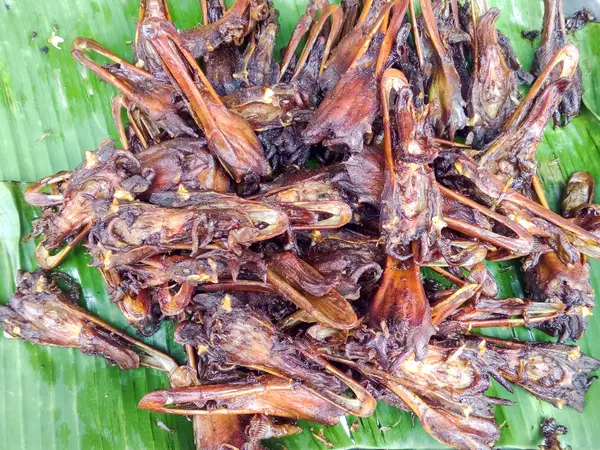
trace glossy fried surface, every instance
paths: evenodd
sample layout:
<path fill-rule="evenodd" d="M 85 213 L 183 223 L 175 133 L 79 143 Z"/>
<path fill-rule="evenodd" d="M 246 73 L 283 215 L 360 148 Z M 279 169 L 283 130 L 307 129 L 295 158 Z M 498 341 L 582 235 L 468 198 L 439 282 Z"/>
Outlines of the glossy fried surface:
<path fill-rule="evenodd" d="M 142 0 L 133 43 L 134 62 L 126 61 L 90 38 L 76 38 L 71 52 L 76 60 L 118 90 L 111 106 L 120 142 L 104 141 L 73 170 L 46 177 L 27 188 L 26 201 L 42 210 L 33 225 L 37 260 L 43 269 L 55 269 L 74 246 L 84 245 L 105 281 L 109 296 L 140 336 L 148 336 L 170 321 L 175 339 L 186 350 L 185 364 L 118 330 L 79 307 L 77 285 L 59 272 L 20 273 L 16 294 L 0 310 L 0 325 L 7 336 L 42 345 L 73 347 L 129 370 L 144 365 L 165 371 L 171 385 L 140 398 L 139 407 L 155 412 L 191 416 L 197 448 L 263 448 L 260 440 L 302 432 L 295 419 L 334 425 L 346 414 L 369 417 L 380 400 L 415 414 L 427 432 L 440 442 L 458 449 L 491 449 L 502 433 L 492 407 L 513 403 L 485 394 L 494 379 L 509 392 L 518 385 L 542 401 L 581 410 L 600 361 L 582 353 L 574 342 L 582 336 L 595 304 L 588 258 L 600 258 L 600 206 L 593 204 L 595 181 L 587 172 L 573 174 L 565 189 L 561 215 L 550 210 L 537 175 L 536 150 L 551 119 L 562 126 L 578 113 L 582 95 L 578 52 L 566 37 L 583 17 L 564 18 L 561 0 L 546 0 L 541 44 L 536 54 L 533 77 L 522 69 L 508 41 L 495 27 L 502 12 L 483 3 L 422 0 L 417 14 L 413 0 L 310 1 L 280 57 L 276 53 L 279 13 L 270 0 L 238 0 L 228 9 L 221 0 L 201 0 L 203 16 L 194 29 L 177 30 L 165 0 Z M 502 298 L 485 261 L 516 260 L 522 265 L 527 289 L 525 298 Z M 520 327 L 538 328 L 549 336 L 547 343 L 521 342 L 483 336 L 480 329 Z M 543 425 L 544 448 L 559 449 L 562 428 L 550 421 Z M 519 85 L 530 84 L 521 97 Z"/>

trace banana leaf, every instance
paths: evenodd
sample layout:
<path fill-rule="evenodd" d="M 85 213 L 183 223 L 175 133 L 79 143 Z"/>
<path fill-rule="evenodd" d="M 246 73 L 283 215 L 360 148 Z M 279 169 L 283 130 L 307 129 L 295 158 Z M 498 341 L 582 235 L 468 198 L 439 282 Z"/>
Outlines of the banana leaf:
<path fill-rule="evenodd" d="M 77 36 L 90 36 L 125 58 L 131 58 L 131 46 L 138 5 L 137 0 L 73 0 L 58 2 L 40 2 L 36 0 L 4 0 L 0 8 L 0 252 L 0 302 L 6 302 L 15 289 L 16 270 L 37 268 L 33 257 L 34 241 L 22 243 L 37 212 L 22 200 L 26 183 L 58 171 L 76 167 L 85 150 L 96 148 L 99 140 L 117 136 L 110 116 L 110 98 L 115 91 L 78 66 L 69 55 L 70 42 Z M 149 368 L 123 372 L 105 362 L 70 349 L 37 347 L 24 342 L 0 338 L 0 443 L 1 449 L 193 449 L 192 424 L 183 417 L 159 415 L 137 409 L 137 403 L 144 393 L 169 385 L 165 376 Z M 572 38 L 581 51 L 585 90 L 583 113 L 564 129 L 548 129 L 539 150 L 540 175 L 551 205 L 557 207 L 566 178 L 576 170 L 588 170 L 600 181 L 600 88 L 594 82 L 600 50 L 599 25 L 589 24 Z M 338 426 L 327 428 L 302 421 L 303 434 L 267 443 L 269 447 L 307 450 L 335 448 L 435 449 L 444 447 L 426 434 L 414 416 L 381 403 L 372 417 L 364 419 L 347 416 Z M 536 449 L 540 442 L 539 424 L 543 417 L 554 417 L 571 431 L 562 441 L 577 449 L 599 448 L 594 429 L 600 422 L 600 387 L 596 383 L 587 394 L 588 405 L 583 415 L 571 410 L 559 410 L 536 399 L 518 388 L 514 396 L 495 385 L 490 394 L 518 401 L 517 406 L 496 408 L 496 420 L 504 423 L 499 448 Z M 529 69 L 537 43 L 521 38 L 521 32 L 541 28 L 542 2 L 537 0 L 490 0 L 503 11 L 497 25 L 510 38 L 523 65 Z M 59 268 L 74 277 L 83 287 L 82 303 L 94 313 L 126 331 L 126 323 L 118 309 L 108 300 L 103 282 L 96 270 L 87 266 L 90 260 L 82 249 L 75 250 Z M 522 275 L 518 264 L 491 264 L 503 296 L 523 295 Z M 277 46 L 282 47 L 305 6 L 305 0 L 276 0 L 281 28 Z M 201 19 L 199 2 L 188 0 L 169 3 L 175 23 L 181 28 L 192 26 Z M 148 342 L 184 361 L 182 347 L 172 341 L 172 327 L 167 323 Z M 592 343 L 600 341 L 600 319 L 595 316 L 580 344 L 583 351 L 600 358 L 600 348 Z M 494 333 L 499 336 L 543 340 L 545 336 L 524 329 Z M 600 263 L 592 262 L 594 288 L 600 291 Z"/>
<path fill-rule="evenodd" d="M 580 49 L 580 65 L 582 72 L 582 80 L 584 88 L 583 100 L 585 105 L 600 119 L 600 88 L 595 81 L 597 80 L 600 73 L 600 53 L 594 48 L 598 46 L 594 44 L 600 38 L 600 23 L 588 23 L 584 28 L 576 32 L 572 38 L 572 42 Z"/>

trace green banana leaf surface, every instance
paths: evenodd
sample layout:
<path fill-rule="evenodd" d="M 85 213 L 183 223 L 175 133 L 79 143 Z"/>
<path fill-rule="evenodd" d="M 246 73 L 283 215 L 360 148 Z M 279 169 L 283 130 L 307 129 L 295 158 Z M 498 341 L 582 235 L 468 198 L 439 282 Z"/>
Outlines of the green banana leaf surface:
<path fill-rule="evenodd" d="M 37 212 L 22 200 L 26 183 L 61 170 L 73 169 L 81 160 L 84 150 L 96 149 L 100 140 L 117 137 L 110 114 L 110 98 L 116 91 L 76 64 L 69 52 L 73 38 L 88 35 L 125 58 L 131 58 L 131 44 L 138 7 L 138 0 L 77 0 L 41 2 L 37 0 L 1 0 L 0 15 L 0 302 L 5 303 L 14 291 L 17 269 L 35 270 L 34 241 L 23 242 Z M 22 341 L 0 338 L 0 449 L 54 450 L 59 449 L 194 449 L 191 422 L 184 417 L 155 414 L 137 409 L 137 403 L 144 393 L 169 386 L 166 376 L 149 368 L 124 372 L 100 360 L 69 349 L 34 346 Z M 587 170 L 600 181 L 600 83 L 597 74 L 600 69 L 600 24 L 588 24 L 571 37 L 580 50 L 585 92 L 583 113 L 564 129 L 548 128 L 538 151 L 539 172 L 551 206 L 557 208 L 566 179 L 575 171 Z M 381 403 L 372 417 L 363 419 L 347 416 L 339 426 L 329 427 L 301 422 L 304 432 L 294 437 L 266 442 L 271 449 L 310 450 L 334 448 L 427 449 L 444 448 L 424 431 L 414 416 Z M 554 408 L 517 388 L 513 395 L 494 385 L 490 394 L 518 402 L 516 406 L 496 408 L 496 420 L 503 425 L 499 448 L 536 449 L 541 441 L 539 424 L 543 418 L 553 417 L 570 429 L 563 442 L 577 449 L 599 449 L 600 443 L 596 437 L 600 420 L 600 385 L 595 383 L 586 396 L 588 404 L 583 414 Z M 502 11 L 497 25 L 510 39 L 524 67 L 529 68 L 537 42 L 522 38 L 521 32 L 541 28 L 543 9 L 541 0 L 489 0 Z M 116 306 L 109 301 L 102 279 L 82 249 L 75 250 L 60 267 L 83 285 L 83 303 L 89 310 L 113 324 L 132 333 Z M 283 47 L 305 6 L 305 0 L 275 0 L 281 27 L 277 46 Z M 518 264 L 490 264 L 504 297 L 524 294 L 522 276 Z M 196 0 L 170 0 L 171 13 L 178 28 L 191 27 L 201 20 L 200 7 Z M 172 341 L 172 325 L 166 324 L 147 341 L 183 362 L 185 358 L 182 347 Z M 592 316 L 586 336 L 578 343 L 583 351 L 600 359 L 600 317 Z M 530 340 L 550 340 L 543 335 L 522 329 L 494 331 L 495 335 Z M 592 261 L 594 288 L 600 293 L 600 263 Z"/>

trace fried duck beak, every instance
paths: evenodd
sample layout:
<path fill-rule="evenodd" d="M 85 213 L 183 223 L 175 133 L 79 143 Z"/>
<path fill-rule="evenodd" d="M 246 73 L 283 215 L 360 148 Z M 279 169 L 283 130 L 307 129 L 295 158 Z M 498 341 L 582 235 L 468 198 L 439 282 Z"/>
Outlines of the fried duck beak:
<path fill-rule="evenodd" d="M 518 97 L 518 87 L 514 72 L 505 59 L 498 41 L 498 32 L 495 27 L 495 23 L 500 14 L 499 10 L 494 8 L 489 10 L 477 20 L 475 36 L 476 43 L 475 68 L 471 98 L 471 107 L 473 111 L 472 123 L 474 136 L 473 145 L 478 148 L 494 139 L 501 132 L 503 124 L 514 111 Z"/>
<path fill-rule="evenodd" d="M 563 2 L 559 0 L 544 0 L 544 14 L 541 41 L 540 46 L 535 52 L 533 64 L 533 73 L 537 76 L 541 77 L 548 62 L 552 60 L 556 53 L 560 51 L 568 42 L 567 30 L 565 22 L 565 17 L 563 9 Z M 571 119 L 580 113 L 583 90 L 581 76 L 581 68 L 573 67 L 572 82 L 565 93 L 561 103 L 559 105 L 554 114 L 554 123 L 560 126 L 567 126 Z"/>
<path fill-rule="evenodd" d="M 176 339 L 180 342 L 201 345 L 225 356 L 230 363 L 262 371 L 286 379 L 295 379 L 305 388 L 318 397 L 346 412 L 362 417 L 369 415 L 373 410 L 376 404 L 371 395 L 358 383 L 324 360 L 317 351 L 299 342 L 291 341 L 275 329 L 267 318 L 250 309 L 237 307 L 229 296 L 225 296 L 219 307 L 214 313 L 204 317 L 203 332 L 195 322 L 184 322 L 176 329 Z M 349 397 L 342 393 L 347 388 L 353 391 L 355 397 Z"/>
<path fill-rule="evenodd" d="M 388 256 L 381 283 L 370 305 L 366 320 L 373 328 L 383 330 L 391 336 L 390 351 L 402 354 L 407 354 L 414 351 L 418 358 L 422 358 L 425 354 L 427 343 L 435 331 L 432 323 L 431 310 L 425 294 L 418 266 L 411 260 L 401 263 Z"/>
<path fill-rule="evenodd" d="M 436 129 L 439 135 L 443 134 L 447 129 L 450 140 L 454 139 L 455 131 L 463 128 L 466 124 L 467 120 L 464 110 L 465 103 L 462 97 L 460 78 L 454 65 L 452 58 L 446 49 L 441 37 L 430 0 L 422 0 L 421 5 L 425 27 L 431 41 L 434 52 L 433 71 L 431 85 L 429 91 L 429 101 L 434 107 L 432 111 Z"/>
<path fill-rule="evenodd" d="M 45 204 L 41 216 L 34 221 L 32 236 L 44 236 L 36 248 L 36 258 L 41 267 L 48 269 L 56 267 L 76 244 L 84 240 L 97 218 L 95 211 L 96 205 L 112 201 L 115 196 L 128 196 L 132 195 L 124 188 L 125 182 L 139 166 L 138 160 L 128 152 L 116 149 L 113 141 L 103 141 L 96 152 L 87 152 L 85 161 L 70 174 L 61 173 L 34 184 L 26 196 L 34 205 Z M 40 194 L 39 189 L 47 185 L 55 185 L 59 184 L 59 194 Z"/>
<path fill-rule="evenodd" d="M 188 104 L 189 109 L 197 124 L 204 130 L 210 151 L 219 159 L 223 166 L 237 183 L 249 182 L 251 178 L 264 178 L 270 175 L 271 170 L 265 157 L 260 143 L 250 126 L 240 117 L 230 112 L 224 105 L 198 66 L 195 60 L 182 43 L 173 27 L 160 22 L 153 22 L 146 25 L 144 29 L 160 57 L 171 80 L 178 88 Z"/>
<path fill-rule="evenodd" d="M 584 396 L 588 389 L 592 378 L 589 374 L 600 367 L 600 362 L 596 359 L 581 353 L 579 347 L 548 343 L 527 343 L 491 338 L 486 338 L 486 350 L 481 358 L 491 366 L 497 368 L 498 372 L 507 380 L 529 391 L 537 397 L 552 404 L 558 408 L 569 406 L 581 412 L 585 405 Z"/>
<path fill-rule="evenodd" d="M 498 425 L 494 421 L 491 405 L 495 403 L 508 404 L 511 403 L 485 396 L 484 392 L 490 387 L 489 380 L 482 371 L 481 365 L 474 360 L 476 354 L 464 350 L 466 346 L 447 348 L 429 345 L 426 358 L 418 361 L 413 354 L 399 362 L 393 370 L 385 371 L 371 365 L 357 363 L 338 357 L 331 358 L 358 370 L 369 379 L 384 387 L 384 395 L 381 399 L 413 412 L 418 416 L 424 428 L 436 439 L 444 444 L 463 449 L 489 449 L 500 436 Z"/>
<path fill-rule="evenodd" d="M 250 383 L 220 384 L 214 385 L 210 384 L 152 392 L 143 397 L 139 402 L 138 407 L 156 412 L 187 415 L 225 415 L 262 414 L 299 420 L 308 420 L 330 426 L 334 426 L 345 412 L 330 403 L 322 399 L 292 380 L 268 375 L 259 378 L 255 381 Z M 210 409 L 206 407 L 208 402 L 215 403 L 218 407 Z"/>
<path fill-rule="evenodd" d="M 338 329 L 351 329 L 357 325 L 358 319 L 350 304 L 328 283 L 318 271 L 291 253 L 278 254 L 267 266 L 267 280 L 276 291 L 305 311 L 317 320 L 325 325 Z"/>
<path fill-rule="evenodd" d="M 15 338 L 20 338 L 36 344 L 78 348 L 85 354 L 101 356 L 111 364 L 115 364 L 126 371 L 144 365 L 162 370 L 168 373 L 176 367 L 176 363 L 168 356 L 134 339 L 92 315 L 78 306 L 79 288 L 65 274 L 51 273 L 39 270 L 33 273 L 20 272 L 18 290 L 6 306 L 0 306 L 0 323 L 6 335 Z M 69 291 L 63 291 L 54 281 L 59 280 L 68 284 Z"/>
<path fill-rule="evenodd" d="M 134 65 L 119 57 L 90 38 L 78 38 L 73 41 L 71 53 L 76 60 L 93 72 L 104 81 L 114 86 L 133 104 L 144 112 L 153 122 L 173 136 L 187 135 L 193 137 L 197 137 L 196 133 L 179 114 L 183 105 L 176 100 L 177 94 L 172 86 L 164 82 L 159 81 L 149 72 Z M 109 59 L 113 64 L 102 66 L 90 58 L 88 52 L 94 52 Z M 116 124 L 120 121 L 115 114 Z"/>

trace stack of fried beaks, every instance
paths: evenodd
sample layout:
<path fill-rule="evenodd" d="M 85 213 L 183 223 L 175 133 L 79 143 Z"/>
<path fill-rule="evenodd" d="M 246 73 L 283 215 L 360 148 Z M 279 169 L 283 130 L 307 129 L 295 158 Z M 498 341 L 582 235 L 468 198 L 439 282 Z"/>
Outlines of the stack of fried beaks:
<path fill-rule="evenodd" d="M 130 63 L 89 38 L 76 38 L 71 52 L 76 60 L 119 91 L 111 105 L 121 144 L 106 140 L 75 169 L 44 178 L 27 189 L 26 201 L 42 209 L 33 226 L 40 272 L 21 274 L 18 291 L 0 314 L 5 334 L 40 344 L 77 347 L 128 370 L 144 364 L 168 372 L 171 387 L 142 397 L 139 406 L 152 411 L 193 416 L 197 448 L 261 448 L 260 439 L 297 433 L 296 418 L 333 426 L 346 413 L 361 417 L 372 415 L 378 399 L 414 413 L 434 439 L 459 449 L 486 449 L 501 436 L 492 405 L 511 403 L 485 394 L 493 378 L 510 392 L 515 384 L 557 407 L 584 408 L 584 396 L 600 363 L 571 344 L 582 336 L 595 302 L 587 259 L 600 257 L 600 206 L 593 204 L 594 180 L 588 173 L 574 173 L 568 182 L 561 215 L 550 211 L 537 177 L 536 149 L 550 120 L 562 127 L 580 111 L 581 87 L 577 48 L 569 44 L 560 0 L 545 0 L 544 28 L 532 75 L 522 70 L 507 38 L 494 27 L 501 12 L 480 1 L 421 0 L 419 15 L 411 0 L 346 0 L 341 5 L 311 0 L 281 55 L 274 54 L 279 15 L 270 0 L 239 0 L 228 9 L 218 0 L 202 1 L 203 26 L 177 31 L 164 0 L 142 0 Z M 141 336 L 152 333 L 166 321 L 176 321 L 174 340 L 186 346 L 187 366 L 114 328 L 78 306 L 78 288 L 58 272 L 51 272 L 75 245 L 85 245 L 106 282 L 110 297 Z M 519 260 L 528 286 L 529 298 L 499 298 L 496 282 L 484 262 Z M 530 326 L 557 338 L 557 343 L 534 343 L 485 337 L 485 328 Z M 448 280 L 445 285 L 432 282 L 433 273 Z"/>

